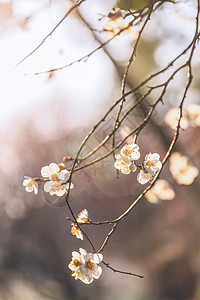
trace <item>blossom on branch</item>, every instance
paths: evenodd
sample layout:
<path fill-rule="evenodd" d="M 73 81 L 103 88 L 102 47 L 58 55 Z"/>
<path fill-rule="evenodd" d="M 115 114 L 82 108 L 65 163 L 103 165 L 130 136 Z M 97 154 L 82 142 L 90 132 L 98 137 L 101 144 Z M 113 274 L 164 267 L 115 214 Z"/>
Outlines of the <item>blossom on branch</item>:
<path fill-rule="evenodd" d="M 80 247 L 79 252 L 73 251 L 72 254 L 72 260 L 68 266 L 73 272 L 72 275 L 76 280 L 78 279 L 82 281 L 83 283 L 88 284 L 92 283 L 94 279 L 98 279 L 100 276 L 102 272 L 102 268 L 98 265 L 103 259 L 103 255 L 99 253 L 91 254 L 93 253 L 87 253 L 87 251 L 81 248 Z"/>
<path fill-rule="evenodd" d="M 85 223 L 90 221 L 89 216 L 87 209 L 83 209 L 79 214 L 77 220 L 78 223 Z"/>
<path fill-rule="evenodd" d="M 125 13 L 124 11 L 118 8 L 117 7 L 114 11 L 109 13 L 108 16 L 109 19 L 107 21 L 104 27 L 105 32 L 106 31 L 108 38 L 112 38 L 113 36 L 118 34 L 120 31 L 124 29 L 123 33 L 124 32 L 127 34 L 134 40 L 138 37 L 138 32 L 134 29 L 132 25 L 126 24 L 124 19 Z"/>
<path fill-rule="evenodd" d="M 25 190 L 28 192 L 32 192 L 33 190 L 34 194 L 38 194 L 38 184 L 35 180 L 30 177 L 26 176 L 24 176 L 23 186 L 25 186 Z"/>
<path fill-rule="evenodd" d="M 130 172 L 134 172 L 138 169 L 137 168 L 135 164 L 134 161 L 139 159 L 140 157 L 139 147 L 137 144 L 133 143 L 131 144 L 127 144 L 121 149 L 120 154 L 116 154 L 115 156 L 116 160 L 114 164 L 114 167 L 119 170 L 124 174 L 129 174 Z"/>
<path fill-rule="evenodd" d="M 83 239 L 83 235 L 81 231 L 77 226 L 77 225 L 73 223 L 71 224 L 72 226 L 71 231 L 72 235 L 73 235 L 78 239 L 84 240 Z"/>
<path fill-rule="evenodd" d="M 151 180 L 153 176 L 152 177 L 152 173 L 151 175 L 147 170 L 143 168 L 140 172 L 137 177 L 137 181 L 141 184 L 145 184 Z"/>
<path fill-rule="evenodd" d="M 183 155 L 178 152 L 174 152 L 171 156 L 169 160 L 170 166 L 169 164 L 170 171 L 173 177 L 179 185 L 180 184 L 188 185 L 192 184 L 195 179 L 199 174 L 199 170 L 194 166 L 191 163 L 187 157 Z"/>
<path fill-rule="evenodd" d="M 138 173 L 137 179 L 140 184 L 144 184 L 152 180 L 156 173 L 161 169 L 162 165 L 161 161 L 160 160 L 160 155 L 156 153 L 150 153 L 145 156 L 145 160 L 143 163 L 142 169 L 139 174 Z"/>
<path fill-rule="evenodd" d="M 41 174 L 44 179 L 46 181 L 44 185 L 44 190 L 50 194 L 51 196 L 55 194 L 56 195 L 59 197 L 63 196 L 68 190 L 70 187 L 70 189 L 73 188 L 74 185 L 71 183 L 69 187 L 69 183 L 66 183 L 69 178 L 70 174 L 66 169 L 62 169 L 62 171 L 56 163 L 52 163 L 48 166 L 46 166 L 41 169 Z"/>
<path fill-rule="evenodd" d="M 160 170 L 162 166 L 162 164 L 160 160 L 160 155 L 157 153 L 150 153 L 145 156 L 145 160 L 143 164 L 145 169 L 151 174 L 153 175 L 157 174 L 155 173 Z"/>

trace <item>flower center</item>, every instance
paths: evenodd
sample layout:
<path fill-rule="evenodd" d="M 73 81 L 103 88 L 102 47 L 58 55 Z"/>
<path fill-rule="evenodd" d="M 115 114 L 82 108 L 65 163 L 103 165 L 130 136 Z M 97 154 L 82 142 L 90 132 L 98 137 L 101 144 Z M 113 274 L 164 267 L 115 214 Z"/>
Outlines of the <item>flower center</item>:
<path fill-rule="evenodd" d="M 128 148 L 127 147 L 124 151 L 124 154 L 128 156 L 132 154 L 132 150 Z"/>
<path fill-rule="evenodd" d="M 85 262 L 85 265 L 86 269 L 91 270 L 93 270 L 95 265 L 95 263 L 94 263 L 90 260 L 89 260 Z"/>
<path fill-rule="evenodd" d="M 77 267 L 81 265 L 81 263 L 79 259 L 75 259 L 73 262 L 73 264 L 76 268 Z"/>
<path fill-rule="evenodd" d="M 52 174 L 51 179 L 51 181 L 59 181 L 59 176 L 56 174 Z"/>

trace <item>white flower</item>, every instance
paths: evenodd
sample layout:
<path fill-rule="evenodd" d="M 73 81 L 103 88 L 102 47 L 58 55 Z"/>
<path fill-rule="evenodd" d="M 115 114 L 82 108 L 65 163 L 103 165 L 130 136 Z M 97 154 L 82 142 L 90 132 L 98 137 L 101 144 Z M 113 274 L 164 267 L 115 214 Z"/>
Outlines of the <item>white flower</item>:
<path fill-rule="evenodd" d="M 115 156 L 116 160 L 114 164 L 114 167 L 119 170 L 124 174 L 128 174 L 131 172 L 130 165 L 131 167 L 131 163 L 130 159 L 128 159 L 126 160 L 125 158 L 123 159 L 120 154 L 116 154 Z"/>
<path fill-rule="evenodd" d="M 176 130 L 178 122 L 178 121 L 180 114 L 180 110 L 177 108 L 172 108 L 172 109 L 168 111 L 165 117 L 165 121 L 167 125 L 169 125 L 172 129 Z M 180 125 L 182 129 L 187 129 L 189 125 L 188 121 L 185 114 L 184 113 L 181 119 Z"/>
<path fill-rule="evenodd" d="M 180 184 L 188 185 L 192 184 L 195 179 L 198 175 L 199 174 L 199 170 L 194 166 L 190 163 L 189 159 L 178 152 L 174 152 L 171 156 L 169 160 L 170 166 L 169 164 L 170 171 L 173 177 L 179 185 Z"/>
<path fill-rule="evenodd" d="M 73 272 L 72 275 L 75 279 L 79 279 L 86 284 L 89 284 L 93 282 L 93 279 L 98 279 L 100 276 L 102 272 L 102 268 L 98 265 L 103 259 L 103 255 L 98 253 L 93 254 L 91 253 L 87 253 L 87 251 L 81 248 L 79 250 L 80 253 L 76 252 L 77 251 L 72 252 L 72 260 L 68 266 Z"/>
<path fill-rule="evenodd" d="M 23 186 L 25 186 L 25 190 L 28 192 L 30 192 L 34 191 L 34 194 L 38 194 L 38 184 L 35 180 L 30 177 L 26 176 L 24 176 Z"/>
<path fill-rule="evenodd" d="M 77 220 L 78 223 L 85 223 L 90 221 L 89 216 L 87 209 L 83 209 L 79 214 Z"/>
<path fill-rule="evenodd" d="M 136 164 L 135 166 L 134 161 L 139 159 L 140 157 L 139 147 L 137 144 L 131 143 L 133 144 L 127 144 L 121 149 L 120 154 L 116 154 L 115 156 L 116 160 L 114 164 L 114 166 L 115 168 L 120 170 L 123 174 L 128 174 L 131 172 L 135 172 L 137 169 Z"/>
<path fill-rule="evenodd" d="M 81 231 L 77 226 L 77 225 L 73 223 L 71 224 L 72 226 L 71 231 L 72 235 L 76 236 L 77 239 L 79 239 L 83 240 L 83 235 Z"/>
<path fill-rule="evenodd" d="M 133 26 L 128 26 L 128 23 L 123 19 L 124 13 L 125 12 L 119 9 L 117 9 L 112 13 L 111 11 L 108 15 L 109 18 L 105 24 L 104 29 L 105 30 L 108 37 L 108 38 L 112 38 L 113 36 L 117 34 L 123 29 L 124 29 L 123 33 L 125 33 L 128 35 L 134 40 L 138 37 L 138 31 L 133 28 Z M 127 29 L 124 28 L 128 27 L 127 28 Z"/>
<path fill-rule="evenodd" d="M 68 191 L 69 187 L 69 183 L 65 184 L 61 184 L 60 182 L 53 182 L 49 181 L 47 182 L 46 182 L 44 186 L 44 190 L 50 194 L 51 196 L 53 195 L 57 195 L 59 197 L 63 196 Z M 71 190 L 74 186 L 71 182 L 70 187 Z"/>
<path fill-rule="evenodd" d="M 157 180 L 155 184 L 145 195 L 146 199 L 151 203 L 153 203 L 155 204 L 159 202 L 159 200 L 171 200 L 175 197 L 175 193 L 171 186 L 170 185 L 166 180 L 160 179 L 161 180 Z"/>
<path fill-rule="evenodd" d="M 191 126 L 193 127 L 197 127 L 200 126 L 200 105 L 194 104 L 190 104 L 187 109 L 187 116 Z"/>
<path fill-rule="evenodd" d="M 156 153 L 150 153 L 145 156 L 145 161 L 143 162 L 143 166 L 141 171 L 140 172 L 137 177 L 137 181 L 141 184 L 144 184 L 150 181 L 156 173 L 157 172 L 161 169 L 162 165 L 162 164 L 159 159 L 160 159 L 160 155 Z"/>
<path fill-rule="evenodd" d="M 69 188 L 69 184 L 67 183 L 66 185 L 66 181 L 69 179 L 70 173 L 66 169 L 60 170 L 59 166 L 55 163 L 52 163 L 48 166 L 46 166 L 41 169 L 41 174 L 44 179 L 47 179 L 47 183 L 46 181 L 44 185 L 44 189 L 47 193 L 48 191 L 50 195 L 54 195 L 54 194 L 60 197 L 64 195 L 67 191 Z M 70 188 L 73 188 L 73 184 L 71 182 Z"/>
<path fill-rule="evenodd" d="M 151 176 L 153 175 L 144 169 L 142 170 L 141 170 L 139 174 L 137 176 L 137 181 L 141 184 L 145 184 L 151 180 L 153 176 Z"/>
<path fill-rule="evenodd" d="M 69 179 L 70 173 L 66 169 L 62 170 L 61 171 L 59 167 L 56 163 L 52 163 L 48 166 L 46 166 L 41 169 L 41 173 L 42 177 L 50 180 L 51 181 L 55 181 L 63 183 L 67 181 Z"/>
<path fill-rule="evenodd" d="M 162 166 L 162 164 L 159 159 L 160 159 L 160 155 L 156 153 L 150 154 L 152 153 L 150 153 L 145 156 L 145 160 L 143 164 L 145 169 L 151 174 L 153 175 L 157 174 L 155 173 L 160 170 Z"/>
<path fill-rule="evenodd" d="M 120 154 L 122 158 L 133 160 L 138 160 L 140 157 L 139 146 L 137 144 L 131 143 L 133 144 L 129 144 L 123 145 L 125 146 L 121 149 Z"/>

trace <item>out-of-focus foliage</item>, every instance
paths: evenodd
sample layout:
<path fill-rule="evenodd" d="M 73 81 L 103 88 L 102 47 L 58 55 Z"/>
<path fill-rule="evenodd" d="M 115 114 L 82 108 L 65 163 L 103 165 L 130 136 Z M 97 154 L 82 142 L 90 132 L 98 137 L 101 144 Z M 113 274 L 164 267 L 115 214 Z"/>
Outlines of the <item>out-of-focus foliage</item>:
<path fill-rule="evenodd" d="M 129 9 L 133 9 L 137 11 L 138 10 L 144 9 L 149 3 L 149 0 L 121 0 L 117 1 L 117 6 L 124 9 L 124 8 L 127 9 L 127 8 Z"/>

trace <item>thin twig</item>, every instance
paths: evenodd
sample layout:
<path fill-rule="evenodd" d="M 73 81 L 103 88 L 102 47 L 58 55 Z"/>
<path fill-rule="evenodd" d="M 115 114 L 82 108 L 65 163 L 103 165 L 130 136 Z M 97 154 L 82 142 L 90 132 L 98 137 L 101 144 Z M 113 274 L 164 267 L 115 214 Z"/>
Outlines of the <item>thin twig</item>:
<path fill-rule="evenodd" d="M 71 7 L 68 10 L 62 18 L 57 24 L 51 31 L 51 32 L 46 35 L 37 47 L 33 50 L 26 56 L 20 61 L 15 65 L 14 69 L 20 65 L 22 63 L 29 57 L 33 54 L 44 44 L 48 37 L 50 37 L 59 26 L 67 17 L 72 11 L 82 4 L 85 0 L 81 0 L 79 1 Z"/>

